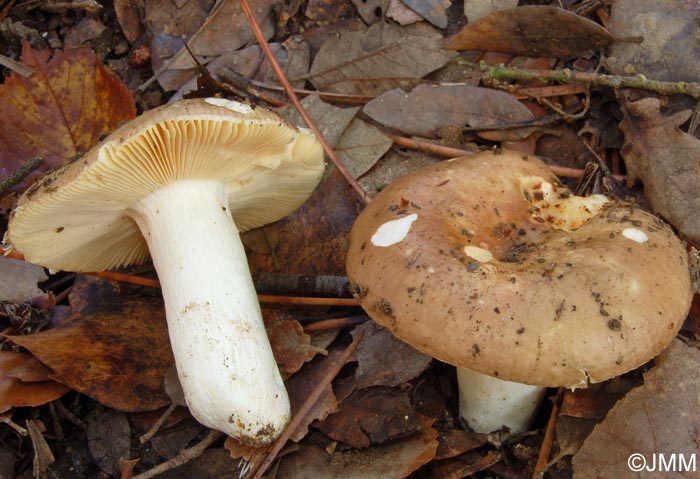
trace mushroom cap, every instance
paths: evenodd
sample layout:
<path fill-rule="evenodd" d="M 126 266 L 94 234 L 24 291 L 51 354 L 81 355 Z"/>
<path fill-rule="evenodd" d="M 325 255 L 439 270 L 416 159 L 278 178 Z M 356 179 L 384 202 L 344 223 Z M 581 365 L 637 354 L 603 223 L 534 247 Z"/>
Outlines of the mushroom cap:
<path fill-rule="evenodd" d="M 319 182 L 324 170 L 323 152 L 318 141 L 310 131 L 299 129 L 268 110 L 218 98 L 187 100 L 153 109 L 120 127 L 80 158 L 46 175 L 23 194 L 11 216 L 6 241 L 21 252 L 28 261 L 58 270 L 95 271 L 142 262 L 148 257 L 148 247 L 129 211 L 131 205 L 169 183 L 180 180 L 201 179 L 220 181 L 225 185 L 231 212 L 240 232 L 270 223 L 288 215 L 305 201 Z"/>
<path fill-rule="evenodd" d="M 515 151 L 484 152 L 435 164 L 398 179 L 378 195 L 357 219 L 351 232 L 346 271 L 367 314 L 405 342 L 442 361 L 510 381 L 549 387 L 578 387 L 608 379 L 638 367 L 662 351 L 678 332 L 689 310 L 692 294 L 686 249 L 663 221 L 631 204 L 605 200 L 599 194 L 587 202 L 562 187 L 543 162 Z M 558 211 L 581 215 L 577 220 L 564 225 Z"/>

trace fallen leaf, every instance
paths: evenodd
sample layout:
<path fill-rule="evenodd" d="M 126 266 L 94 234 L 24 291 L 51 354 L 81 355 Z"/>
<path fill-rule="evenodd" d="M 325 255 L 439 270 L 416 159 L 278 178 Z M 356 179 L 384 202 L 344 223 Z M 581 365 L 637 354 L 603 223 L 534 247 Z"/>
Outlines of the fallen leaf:
<path fill-rule="evenodd" d="M 382 19 L 382 6 L 383 0 L 352 0 L 352 2 L 355 6 L 363 21 L 369 25 L 376 23 Z"/>
<path fill-rule="evenodd" d="M 4 378 L 0 380 L 0 413 L 3 413 L 15 407 L 36 407 L 50 402 L 59 398 L 71 390 L 71 388 L 63 384 L 54 381 L 40 382 L 24 382 L 14 378 Z"/>
<path fill-rule="evenodd" d="M 402 0 L 402 2 L 412 10 L 424 18 L 432 24 L 439 28 L 446 28 L 448 24 L 447 10 L 451 4 L 451 0 Z"/>
<path fill-rule="evenodd" d="M 368 116 L 385 126 L 402 132 L 406 134 L 434 138 L 440 128 L 449 125 L 480 127 L 517 123 L 534 119 L 530 110 L 513 96 L 505 92 L 467 85 L 419 85 L 409 93 L 396 89 L 385 93 L 366 104 L 362 111 Z M 533 131 L 530 127 L 516 130 L 493 132 L 481 132 L 480 136 L 503 141 L 507 139 L 514 140 L 525 138 Z"/>
<path fill-rule="evenodd" d="M 217 479 L 238 478 L 243 477 L 244 465 L 244 461 L 235 461 L 223 447 L 206 449 L 202 455 L 180 466 L 158 475 L 158 479 L 187 479 L 198 478 Z"/>
<path fill-rule="evenodd" d="M 521 6 L 520 7 L 497 11 L 466 26 L 458 33 L 447 39 L 445 47 L 456 50 L 472 50 L 495 51 L 527 56 L 540 56 L 560 58 L 566 58 L 590 49 L 602 48 L 612 43 L 613 37 L 606 29 L 592 21 L 557 7 L 541 6 Z"/>
<path fill-rule="evenodd" d="M 334 169 L 329 177 L 299 209 L 279 222 L 279 242 L 275 252 L 277 263 L 271 264 L 268 256 L 252 252 L 247 256 L 252 271 L 269 272 L 285 275 L 305 275 L 309 276 L 326 275 L 345 276 L 345 256 L 347 249 L 347 236 L 358 213 L 358 200 L 342 175 Z"/>
<path fill-rule="evenodd" d="M 336 451 L 330 454 L 324 450 L 315 446 L 300 446 L 299 450 L 282 458 L 277 478 L 284 479 L 329 478 L 358 479 L 403 479 L 434 458 L 437 447 L 437 431 L 426 425 L 420 434 L 391 444 L 344 452 Z"/>
<path fill-rule="evenodd" d="M 700 45 L 696 40 L 700 34 L 700 4 L 683 0 L 616 0 L 612 6 L 609 25 L 610 31 L 616 38 L 641 38 L 641 42 L 625 41 L 614 42 L 611 46 L 606 65 L 614 75 L 626 75 L 640 73 L 656 80 L 695 82 L 700 76 L 700 63 L 687 59 L 700 57 Z"/>
<path fill-rule="evenodd" d="M 332 105 L 321 100 L 318 91 L 302 99 L 302 105 L 311 119 L 318 127 L 323 137 L 328 143 L 331 148 L 335 147 L 343 134 L 357 113 L 360 107 L 346 108 L 340 108 Z M 301 127 L 307 127 L 297 110 L 292 106 L 282 108 L 277 112 L 291 123 Z"/>
<path fill-rule="evenodd" d="M 518 3 L 518 0 L 464 0 L 464 15 L 467 19 L 470 25 L 479 19 L 500 10 L 503 10 L 517 7 Z"/>
<path fill-rule="evenodd" d="M 122 32 L 129 43 L 133 44 L 138 39 L 142 33 L 141 23 L 139 19 L 140 13 L 136 7 L 136 3 L 131 0 L 114 0 L 114 8 L 118 23 L 121 28 Z"/>
<path fill-rule="evenodd" d="M 352 333 L 355 338 L 364 331 L 364 337 L 356 352 L 358 364 L 355 374 L 355 389 L 361 389 L 376 386 L 398 386 L 417 377 L 430 365 L 432 358 L 394 337 L 389 330 L 372 321 L 368 321 L 355 328 Z"/>
<path fill-rule="evenodd" d="M 27 427 L 32 443 L 34 453 L 33 464 L 33 476 L 37 479 L 48 477 L 47 473 L 49 466 L 55 462 L 55 458 L 47 442 L 42 433 L 43 426 L 41 422 L 30 418 L 27 422 Z"/>
<path fill-rule="evenodd" d="M 165 373 L 173 360 L 168 338 L 161 298 L 138 298 L 121 296 L 108 281 L 79 276 L 71 294 L 71 303 L 75 302 L 71 318 L 61 325 L 41 333 L 24 336 L 9 336 L 13 342 L 26 348 L 53 371 L 51 377 L 90 397 L 107 406 L 124 411 L 146 411 L 156 409 L 169 403 L 163 384 Z"/>
<path fill-rule="evenodd" d="M 408 25 L 422 20 L 422 17 L 406 6 L 399 0 L 388 0 L 388 6 L 386 10 L 386 16 L 401 25 Z"/>
<path fill-rule="evenodd" d="M 36 73 L 29 78 L 13 73 L 9 75 L 0 87 L 0 177 L 5 177 L 26 161 L 35 156 L 43 157 L 46 161 L 40 169 L 45 170 L 59 166 L 93 146 L 101 136 L 113 130 L 121 123 L 135 117 L 136 111 L 132 96 L 128 89 L 103 66 L 96 54 L 87 49 L 72 49 L 54 52 L 50 59 L 50 50 L 35 51 L 26 42 L 23 46 L 22 62 Z"/>
<path fill-rule="evenodd" d="M 357 32 L 345 32 L 330 38 L 324 43 L 313 62 L 309 76 L 311 81 L 317 89 L 332 92 L 350 94 L 376 95 L 390 89 L 400 87 L 402 79 L 418 79 L 446 64 L 455 54 L 439 47 L 436 39 L 432 37 L 403 34 L 399 29 L 383 23 L 377 23 L 365 31 Z"/>
<path fill-rule="evenodd" d="M 417 417 L 407 393 L 397 388 L 379 387 L 375 387 L 355 392 L 341 403 L 338 411 L 330 415 L 322 421 L 315 423 L 314 426 L 332 439 L 349 445 L 356 449 L 364 449 L 372 445 L 379 445 L 414 434 L 421 429 L 421 424 Z"/>
<path fill-rule="evenodd" d="M 438 446 L 435 458 L 437 460 L 445 459 L 455 457 L 482 446 L 488 444 L 488 435 L 460 429 L 448 429 L 440 432 L 438 438 Z"/>
<path fill-rule="evenodd" d="M 348 170 L 354 178 L 358 178 L 372 168 L 376 163 L 393 145 L 393 141 L 376 127 L 358 118 L 354 118 L 344 132 L 334 150 L 343 164 Z"/>
<path fill-rule="evenodd" d="M 629 479 L 641 477 L 642 473 L 633 471 L 628 464 L 653 466 L 652 462 L 663 453 L 667 459 L 674 457 L 678 460 L 682 455 L 688 462 L 698 454 L 698 431 L 700 427 L 700 377 L 696 374 L 700 367 L 700 351 L 696 348 L 687 346 L 679 340 L 675 340 L 657 359 L 657 365 L 644 375 L 644 384 L 631 391 L 614 406 L 603 421 L 593 431 L 573 459 L 574 479 Z M 663 472 L 663 478 L 668 479 L 697 477 L 696 473 L 681 468 Z M 628 463 L 628 457 L 637 454 L 635 461 Z M 651 473 L 650 477 L 662 477 Z"/>
<path fill-rule="evenodd" d="M 431 462 L 428 466 L 429 473 L 431 477 L 438 477 L 442 479 L 460 479 L 471 476 L 479 472 L 488 470 L 503 459 L 502 454 L 496 451 L 481 452 L 471 451 L 457 457 L 446 460 Z"/>
<path fill-rule="evenodd" d="M 683 111 L 666 116 L 661 111 L 660 100 L 653 98 L 648 98 L 634 102 L 622 101 L 624 119 L 620 126 L 625 135 L 625 143 L 622 152 L 627 170 L 627 182 L 629 186 L 639 178 L 644 184 L 644 193 L 653 210 L 662 216 L 679 230 L 681 234 L 694 241 L 700 240 L 700 218 L 697 214 L 700 209 L 700 191 L 697 186 L 697 180 L 700 176 L 700 164 L 697 160 L 700 155 L 700 140 L 686 133 L 679 128 L 691 115 L 691 111 Z"/>
<path fill-rule="evenodd" d="M 391 149 L 380 162 L 360 179 L 359 182 L 363 189 L 372 197 L 396 179 L 420 168 L 435 163 L 440 160 L 431 155 L 416 151 L 397 152 Z"/>
<path fill-rule="evenodd" d="M 0 378 L 5 379 L 12 378 L 17 379 L 23 382 L 40 382 L 49 381 L 51 371 L 37 359 L 29 353 L 10 351 L 0 351 Z"/>
<path fill-rule="evenodd" d="M 37 283 L 44 281 L 48 278 L 43 268 L 27 262 L 14 259 L 2 256 L 0 259 L 0 301 L 4 301 L 12 303 L 19 303 L 28 302 L 38 297 L 46 297 L 47 293 L 38 288 Z"/>
<path fill-rule="evenodd" d="M 274 356 L 281 371 L 287 375 L 297 372 L 303 365 L 318 354 L 326 354 L 326 350 L 312 346 L 310 336 L 304 333 L 302 325 L 298 322 L 279 310 L 270 308 L 263 308 L 262 312 L 269 341 L 273 350 Z"/>
<path fill-rule="evenodd" d="M 88 414 L 86 432 L 89 450 L 93 458 L 101 470 L 114 477 L 118 475 L 121 469 L 120 459 L 130 459 L 130 435 L 131 429 L 127 418 L 125 414 L 111 410 L 97 407 Z"/>

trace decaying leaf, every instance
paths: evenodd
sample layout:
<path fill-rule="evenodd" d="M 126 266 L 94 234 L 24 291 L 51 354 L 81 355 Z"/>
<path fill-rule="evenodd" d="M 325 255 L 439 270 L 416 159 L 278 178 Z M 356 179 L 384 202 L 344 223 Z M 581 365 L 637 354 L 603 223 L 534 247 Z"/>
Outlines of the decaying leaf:
<path fill-rule="evenodd" d="M 71 390 L 71 388 L 63 384 L 54 381 L 36 382 L 24 382 L 15 378 L 4 378 L 0 380 L 0 413 L 5 412 L 15 407 L 36 407 L 50 402 L 59 398 Z"/>
<path fill-rule="evenodd" d="M 364 332 L 364 337 L 356 352 L 358 366 L 355 375 L 355 388 L 360 389 L 372 386 L 397 386 L 413 379 L 420 375 L 430 364 L 433 359 L 394 337 L 391 332 L 372 321 L 367 321 L 353 330 L 354 337 Z"/>
<path fill-rule="evenodd" d="M 393 146 L 393 141 L 376 127 L 358 118 L 354 118 L 343 134 L 335 149 L 336 153 L 344 165 L 355 179 L 360 177 L 375 165 L 375 163 Z"/>
<path fill-rule="evenodd" d="M 87 421 L 87 439 L 90 452 L 93 458 L 101 470 L 114 477 L 119 474 L 121 468 L 120 459 L 130 459 L 130 433 L 131 429 L 126 415 L 116 411 L 100 408 L 95 408 L 89 414 Z"/>
<path fill-rule="evenodd" d="M 419 79 L 446 64 L 455 53 L 439 48 L 436 38 L 406 34 L 388 24 L 377 23 L 364 32 L 344 32 L 337 36 L 329 38 L 323 45 L 315 58 L 310 71 L 310 80 L 318 90 L 349 94 L 376 95 L 393 88 L 401 87 L 401 79 Z"/>
<path fill-rule="evenodd" d="M 612 44 L 613 38 L 607 30 L 596 23 L 560 8 L 547 6 L 523 6 L 515 8 L 497 11 L 468 25 L 447 40 L 446 47 L 456 50 L 477 50 L 502 52 L 528 56 L 539 56 L 565 58 L 590 49 L 600 48 Z"/>
<path fill-rule="evenodd" d="M 283 317 L 287 315 L 278 310 L 270 308 L 263 308 L 262 312 L 268 337 L 276 360 L 281 372 L 287 375 L 297 372 L 303 364 L 309 361 L 318 354 L 327 354 L 326 350 L 312 346 L 310 336 L 304 333 L 303 328 L 299 322 L 293 319 Z"/>
<path fill-rule="evenodd" d="M 407 392 L 397 388 L 379 387 L 374 387 L 355 392 L 340 404 L 339 410 L 314 426 L 332 439 L 349 445 L 356 449 L 364 449 L 372 445 L 380 445 L 398 439 L 406 437 L 419 431 L 422 427 L 411 404 Z"/>
<path fill-rule="evenodd" d="M 614 75 L 626 75 L 641 73 L 654 80 L 695 82 L 700 76 L 700 62 L 687 60 L 700 57 L 700 44 L 696 40 L 700 34 L 700 5 L 696 2 L 680 0 L 616 0 L 612 5 L 609 27 L 612 34 L 619 38 L 630 38 L 639 37 L 642 42 L 620 41 L 612 43 L 606 65 Z"/>
<path fill-rule="evenodd" d="M 36 73 L 28 78 L 12 73 L 0 87 L 0 177 L 4 177 L 35 155 L 45 158 L 44 170 L 62 165 L 75 156 L 86 151 L 96 143 L 100 137 L 136 115 L 135 105 L 131 94 L 125 86 L 103 66 L 96 54 L 88 49 L 74 49 L 54 52 L 51 58 L 49 50 L 35 51 L 25 42 L 22 57 L 23 64 Z"/>
<path fill-rule="evenodd" d="M 532 112 L 509 93 L 470 85 L 419 85 L 409 93 L 397 89 L 387 92 L 366 104 L 363 110 L 365 114 L 385 126 L 407 134 L 435 138 L 439 129 L 448 125 L 480 127 L 517 123 L 534 119 Z M 533 132 L 531 128 L 523 128 L 506 132 L 482 132 L 480 136 L 495 140 L 515 140 L 524 138 Z"/>
<path fill-rule="evenodd" d="M 160 298 L 140 298 L 122 297 L 108 281 L 81 276 L 76 281 L 71 297 L 74 312 L 69 320 L 51 330 L 31 335 L 9 337 L 13 342 L 26 348 L 53 370 L 51 377 L 93 398 L 104 405 L 123 411 L 144 411 L 156 409 L 169 403 L 163 384 L 165 373 L 173 360 L 168 338 L 162 302 Z"/>
<path fill-rule="evenodd" d="M 14 303 L 20 303 L 30 301 L 38 297 L 45 297 L 47 294 L 37 287 L 37 283 L 45 281 L 47 277 L 42 267 L 26 262 L 2 256 L 0 259 L 0 301 L 4 301 Z"/>
<path fill-rule="evenodd" d="M 387 445 L 372 447 L 359 451 L 355 450 L 344 452 L 337 451 L 330 453 L 315 446 L 301 446 L 298 451 L 284 457 L 281 462 L 277 477 L 283 479 L 330 478 L 357 479 L 403 479 L 423 465 L 434 458 L 437 447 L 437 432 L 426 423 L 420 433 L 409 438 Z"/>
<path fill-rule="evenodd" d="M 0 351 L 0 379 L 14 378 L 24 382 L 38 382 L 49 381 L 51 371 L 44 365 L 29 353 L 10 351 Z"/>
<path fill-rule="evenodd" d="M 448 24 L 447 10 L 451 4 L 451 0 L 403 0 L 401 1 L 412 10 L 420 15 L 438 28 L 446 28 Z"/>
<path fill-rule="evenodd" d="M 48 467 L 55 462 L 55 458 L 47 442 L 42 433 L 43 426 L 40 421 L 31 419 L 27 421 L 27 427 L 32 443 L 34 452 L 33 465 L 33 475 L 35 479 L 42 479 L 48 477 Z"/>
<path fill-rule="evenodd" d="M 684 111 L 666 116 L 660 111 L 660 100 L 653 98 L 647 98 L 634 102 L 622 102 L 624 119 L 620 126 L 625 135 L 625 145 L 622 150 L 627 170 L 628 185 L 639 179 L 644 183 L 644 193 L 652 208 L 677 228 L 682 234 L 695 241 L 700 241 L 700 217 L 697 213 L 700 209 L 700 190 L 697 185 L 700 174 L 700 140 L 680 130 L 679 126 L 689 118 L 691 111 Z"/>
<path fill-rule="evenodd" d="M 629 466 L 646 464 L 658 473 L 658 456 L 664 454 L 669 460 L 672 456 L 676 458 L 676 469 L 664 471 L 662 476 L 651 473 L 649 477 L 662 477 L 666 479 L 696 478 L 698 474 L 678 466 L 681 455 L 688 461 L 699 451 L 698 441 L 700 428 L 700 377 L 696 374 L 700 368 L 700 350 L 687 346 L 676 339 L 667 350 L 658 358 L 656 367 L 644 375 L 645 384 L 631 391 L 612 408 L 603 422 L 597 425 L 573 460 L 575 479 L 630 479 L 640 477 L 644 474 L 632 470 Z M 634 463 L 627 461 L 634 454 L 638 455 Z M 652 461 L 656 461 L 656 469 L 652 465 Z"/>
<path fill-rule="evenodd" d="M 517 7 L 518 0 L 464 0 L 464 14 L 470 25 L 479 19 L 497 11 Z"/>
<path fill-rule="evenodd" d="M 325 102 L 321 100 L 317 92 L 306 97 L 302 100 L 302 104 L 307 113 L 312 120 L 318 127 L 323 137 L 332 148 L 334 148 L 360 108 L 356 107 L 350 108 L 340 108 Z M 288 106 L 278 111 L 280 115 L 295 125 L 302 127 L 307 127 L 296 109 L 292 106 Z"/>

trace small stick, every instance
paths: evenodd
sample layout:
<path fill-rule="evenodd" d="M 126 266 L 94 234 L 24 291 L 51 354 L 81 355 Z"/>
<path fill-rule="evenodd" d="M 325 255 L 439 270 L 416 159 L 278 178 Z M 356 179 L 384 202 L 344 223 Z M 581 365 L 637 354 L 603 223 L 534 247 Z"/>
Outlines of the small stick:
<path fill-rule="evenodd" d="M 372 200 L 369 196 L 337 157 L 332 149 L 325 140 L 320 132 L 306 112 L 298 98 L 293 88 L 289 82 L 266 41 L 264 35 L 257 22 L 253 14 L 248 0 L 240 0 L 241 7 L 255 36 L 269 63 L 279 80 L 292 103 L 295 107 L 304 121 L 317 137 L 325 152 L 348 183 L 358 194 L 363 201 L 367 204 Z"/>
<path fill-rule="evenodd" d="M 223 433 L 215 430 L 210 430 L 207 436 L 200 442 L 189 448 L 183 449 L 173 458 L 133 477 L 133 479 L 149 479 L 188 462 L 202 455 L 205 450 L 213 443 L 223 435 Z"/>
<path fill-rule="evenodd" d="M 692 82 L 671 82 L 648 79 L 642 74 L 631 76 L 621 76 L 596 73 L 580 72 L 569 69 L 547 70 L 529 70 L 506 67 L 502 64 L 491 66 L 482 61 L 478 63 L 470 62 L 456 57 L 455 62 L 475 67 L 485 73 L 488 77 L 499 80 L 537 80 L 542 82 L 565 83 L 579 82 L 609 87 L 614 89 L 627 88 L 641 89 L 667 95 L 674 94 L 681 94 L 690 96 L 695 99 L 700 99 L 700 83 Z"/>
<path fill-rule="evenodd" d="M 447 158 L 454 158 L 474 154 L 474 152 L 459 149 L 416 140 L 391 134 L 385 132 L 385 134 L 391 138 L 394 144 L 411 149 L 429 152 Z M 556 165 L 546 165 L 558 176 L 572 178 L 579 178 L 583 176 L 584 170 L 580 169 L 564 167 Z M 620 175 L 612 175 L 617 180 L 624 181 L 625 177 Z"/>
<path fill-rule="evenodd" d="M 4 55 L 0 54 L 0 65 L 5 67 L 18 74 L 27 78 L 31 77 L 34 73 L 32 70 L 26 67 L 21 63 L 14 60 Z"/>
<path fill-rule="evenodd" d="M 349 326 L 354 326 L 362 323 L 368 320 L 367 316 L 361 315 L 363 316 L 354 316 L 322 320 L 305 325 L 303 328 L 305 332 L 338 329 Z"/>
<path fill-rule="evenodd" d="M 333 366 L 316 385 L 290 422 L 285 430 L 272 447 L 265 459 L 256 470 L 249 473 L 250 479 L 261 479 L 266 471 L 275 459 L 286 443 L 292 435 L 326 388 L 332 381 L 352 356 L 359 345 L 365 333 L 361 331 L 360 333 L 345 350 Z"/>
<path fill-rule="evenodd" d="M 556 428 L 563 392 L 563 388 L 559 388 L 553 402 L 553 406 L 547 426 L 538 458 L 532 474 L 532 479 L 542 479 L 551 451 L 554 440 Z"/>
<path fill-rule="evenodd" d="M 0 195 L 4 194 L 8 190 L 22 181 L 33 171 L 43 164 L 45 160 L 42 158 L 37 156 L 26 162 L 5 179 L 0 182 Z"/>
<path fill-rule="evenodd" d="M 150 440 L 160 429 L 168 418 L 174 411 L 178 405 L 173 401 L 153 425 L 147 432 L 140 436 L 139 440 L 141 444 L 144 444 Z"/>

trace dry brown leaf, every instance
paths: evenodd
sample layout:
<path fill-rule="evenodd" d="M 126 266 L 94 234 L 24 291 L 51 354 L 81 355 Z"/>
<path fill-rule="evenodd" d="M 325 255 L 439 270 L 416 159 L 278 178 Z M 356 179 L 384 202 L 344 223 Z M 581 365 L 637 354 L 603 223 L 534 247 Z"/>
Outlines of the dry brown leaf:
<path fill-rule="evenodd" d="M 510 124 L 531 120 L 535 117 L 530 110 L 509 93 L 467 85 L 419 85 L 408 94 L 398 89 L 387 92 L 366 104 L 362 111 L 376 121 L 387 127 L 400 131 L 406 134 L 435 138 L 439 129 L 448 125 L 479 127 Z M 517 140 L 529 136 L 533 130 L 529 127 L 515 130 L 483 132 L 479 135 L 493 141 Z"/>
<path fill-rule="evenodd" d="M 321 100 L 317 92 L 306 97 L 302 100 L 302 104 L 307 113 L 312 120 L 318 127 L 323 137 L 332 149 L 336 145 L 359 109 L 359 107 L 347 108 L 340 108 L 332 105 Z M 302 127 L 307 127 L 296 109 L 292 106 L 282 108 L 278 112 L 280 115 L 295 125 Z"/>
<path fill-rule="evenodd" d="M 625 145 L 622 150 L 627 170 L 627 180 L 629 185 L 639 178 L 644 184 L 644 193 L 654 211 L 661 215 L 692 241 L 700 241 L 700 217 L 697 213 L 700 209 L 700 190 L 697 185 L 700 174 L 700 140 L 680 130 L 679 126 L 689 118 L 691 111 L 683 111 L 667 116 L 660 111 L 660 100 L 653 98 L 648 98 L 634 102 L 623 101 L 622 106 L 625 117 L 620 126 L 625 135 Z"/>
<path fill-rule="evenodd" d="M 163 384 L 165 373 L 173 360 L 169 342 L 161 298 L 136 298 L 119 296 L 108 281 L 81 276 L 77 279 L 71 297 L 74 312 L 68 321 L 50 330 L 32 335 L 9 337 L 13 342 L 26 348 L 55 372 L 51 377 L 91 397 L 104 405 L 123 411 L 144 411 L 156 409 L 169 403 Z"/>
<path fill-rule="evenodd" d="M 401 25 L 408 25 L 422 20 L 422 17 L 406 6 L 399 0 L 388 0 L 388 5 L 386 11 L 386 16 Z"/>
<path fill-rule="evenodd" d="M 455 457 L 482 446 L 488 443 L 488 435 L 460 429 L 447 429 L 440 432 L 438 439 L 439 443 L 435 459 L 437 460 Z"/>
<path fill-rule="evenodd" d="M 33 475 L 35 479 L 42 479 L 48 477 L 48 467 L 55 462 L 55 458 L 47 442 L 42 433 L 43 426 L 40 421 L 32 419 L 27 420 L 27 427 L 32 443 L 34 452 L 33 465 Z"/>
<path fill-rule="evenodd" d="M 63 384 L 54 381 L 42 382 L 23 382 L 14 378 L 4 378 L 0 380 L 0 413 L 3 413 L 15 407 L 36 407 L 47 403 L 59 398 L 71 390 L 71 388 Z"/>
<path fill-rule="evenodd" d="M 352 2 L 365 23 L 369 25 L 376 23 L 382 19 L 382 4 L 384 0 L 352 0 Z"/>
<path fill-rule="evenodd" d="M 87 49 L 74 49 L 54 52 L 51 59 L 49 50 L 35 51 L 26 42 L 23 47 L 22 62 L 36 73 L 29 78 L 12 73 L 0 87 L 0 177 L 4 177 L 32 157 L 41 156 L 46 160 L 43 166 L 44 170 L 62 165 L 73 157 L 86 151 L 96 143 L 100 137 L 137 114 L 132 96 L 128 89 L 103 66 L 96 54 Z"/>
<path fill-rule="evenodd" d="M 349 94 L 376 95 L 393 88 L 401 87 L 401 79 L 419 79 L 446 64 L 455 54 L 439 47 L 436 38 L 406 34 L 399 29 L 383 23 L 377 23 L 364 32 L 344 32 L 327 40 L 316 55 L 310 71 L 310 80 L 318 90 Z"/>
<path fill-rule="evenodd" d="M 432 24 L 439 28 L 446 28 L 448 24 L 447 10 L 451 4 L 451 0 L 402 0 L 402 2 L 412 10 L 424 18 Z"/>
<path fill-rule="evenodd" d="M 283 479 L 330 478 L 357 479 L 403 479 L 434 458 L 437 447 L 437 432 L 426 424 L 421 433 L 401 441 L 386 445 L 373 447 L 359 451 L 337 452 L 329 453 L 315 446 L 301 446 L 298 452 L 290 454 L 282 459 L 277 477 Z"/>
<path fill-rule="evenodd" d="M 50 381 L 50 375 L 51 371 L 37 359 L 28 353 L 9 351 L 0 351 L 0 378 L 4 379 L 11 378 L 17 379 L 24 382 L 39 382 Z"/>
<path fill-rule="evenodd" d="M 47 294 L 37 287 L 37 283 L 44 281 L 48 278 L 43 268 L 39 266 L 26 262 L 2 256 L 0 259 L 0 301 L 4 301 L 12 303 L 19 303 L 31 301 L 36 298 L 41 297 L 45 298 Z"/>
<path fill-rule="evenodd" d="M 275 252 L 277 263 L 269 262 L 269 256 L 252 252 L 248 255 L 251 271 L 268 272 L 285 275 L 330 275 L 345 276 L 345 255 L 347 251 L 347 236 L 357 216 L 359 208 L 357 204 L 358 200 L 344 178 L 334 169 L 329 177 L 300 208 L 291 215 L 279 222 L 279 243 Z"/>
<path fill-rule="evenodd" d="M 518 0 L 464 0 L 464 14 L 470 25 L 479 19 L 497 11 L 517 7 L 518 4 Z"/>
<path fill-rule="evenodd" d="M 121 469 L 120 459 L 130 459 L 130 435 L 131 429 L 126 415 L 112 410 L 100 408 L 94 408 L 90 413 L 87 419 L 87 428 L 86 432 L 88 445 L 92 457 L 101 469 L 112 477 L 116 477 Z"/>
<path fill-rule="evenodd" d="M 284 313 L 272 308 L 263 308 L 262 312 L 266 330 L 276 361 L 281 371 L 287 375 L 297 372 L 303 365 L 318 354 L 326 354 L 326 350 L 312 346 L 310 336 L 304 332 L 301 324 Z"/>
<path fill-rule="evenodd" d="M 497 11 L 468 25 L 447 40 L 445 47 L 456 50 L 472 50 L 495 51 L 528 56 L 539 56 L 565 58 L 590 49 L 600 48 L 612 44 L 613 38 L 605 28 L 592 21 L 557 7 L 541 6 L 523 6 L 515 8 Z"/>
<path fill-rule="evenodd" d="M 623 41 L 615 42 L 611 45 L 606 65 L 614 75 L 629 75 L 636 72 L 657 80 L 695 82 L 700 76 L 700 62 L 687 60 L 700 58 L 700 44 L 696 40 L 700 34 L 700 3 L 681 0 L 616 0 L 612 5 L 609 27 L 612 34 L 618 38 L 640 37 L 642 42 Z"/>
<path fill-rule="evenodd" d="M 372 168 L 376 163 L 393 145 L 393 141 L 376 127 L 358 118 L 354 118 L 342 135 L 335 149 L 336 154 L 354 178 L 358 178 Z"/>
<path fill-rule="evenodd" d="M 397 388 L 381 387 L 375 387 L 357 391 L 341 403 L 339 410 L 313 426 L 332 439 L 349 445 L 357 449 L 364 449 L 372 445 L 380 445 L 398 439 L 406 437 L 419 431 L 422 426 L 412 406 L 407 392 Z"/>
<path fill-rule="evenodd" d="M 131 0 L 114 0 L 114 8 L 117 19 L 123 33 L 128 42 L 133 44 L 139 37 L 142 34 L 142 30 L 139 18 L 140 17 L 140 13 L 136 7 L 136 3 Z"/>
<path fill-rule="evenodd" d="M 372 386 L 398 386 L 417 377 L 430 365 L 432 358 L 394 337 L 389 331 L 371 320 L 360 325 L 353 330 L 354 337 L 364 332 L 364 337 L 356 352 L 358 366 L 355 375 L 355 388 L 360 389 Z"/>
<path fill-rule="evenodd" d="M 573 458 L 574 479 L 629 479 L 643 477 L 642 473 L 635 472 L 628 466 L 645 464 L 658 474 L 649 473 L 649 477 L 662 477 L 666 479 L 697 478 L 697 472 L 679 468 L 674 471 L 666 471 L 653 468 L 653 460 L 659 467 L 658 456 L 663 453 L 668 460 L 673 455 L 678 466 L 681 454 L 688 462 L 698 454 L 698 432 L 700 428 L 700 377 L 696 374 L 700 368 L 700 352 L 697 348 L 688 346 L 675 339 L 667 350 L 658 358 L 656 367 L 644 375 L 645 384 L 631 391 L 612 408 L 603 422 L 597 425 L 580 450 Z M 628 464 L 628 458 L 637 453 L 636 459 Z"/>

